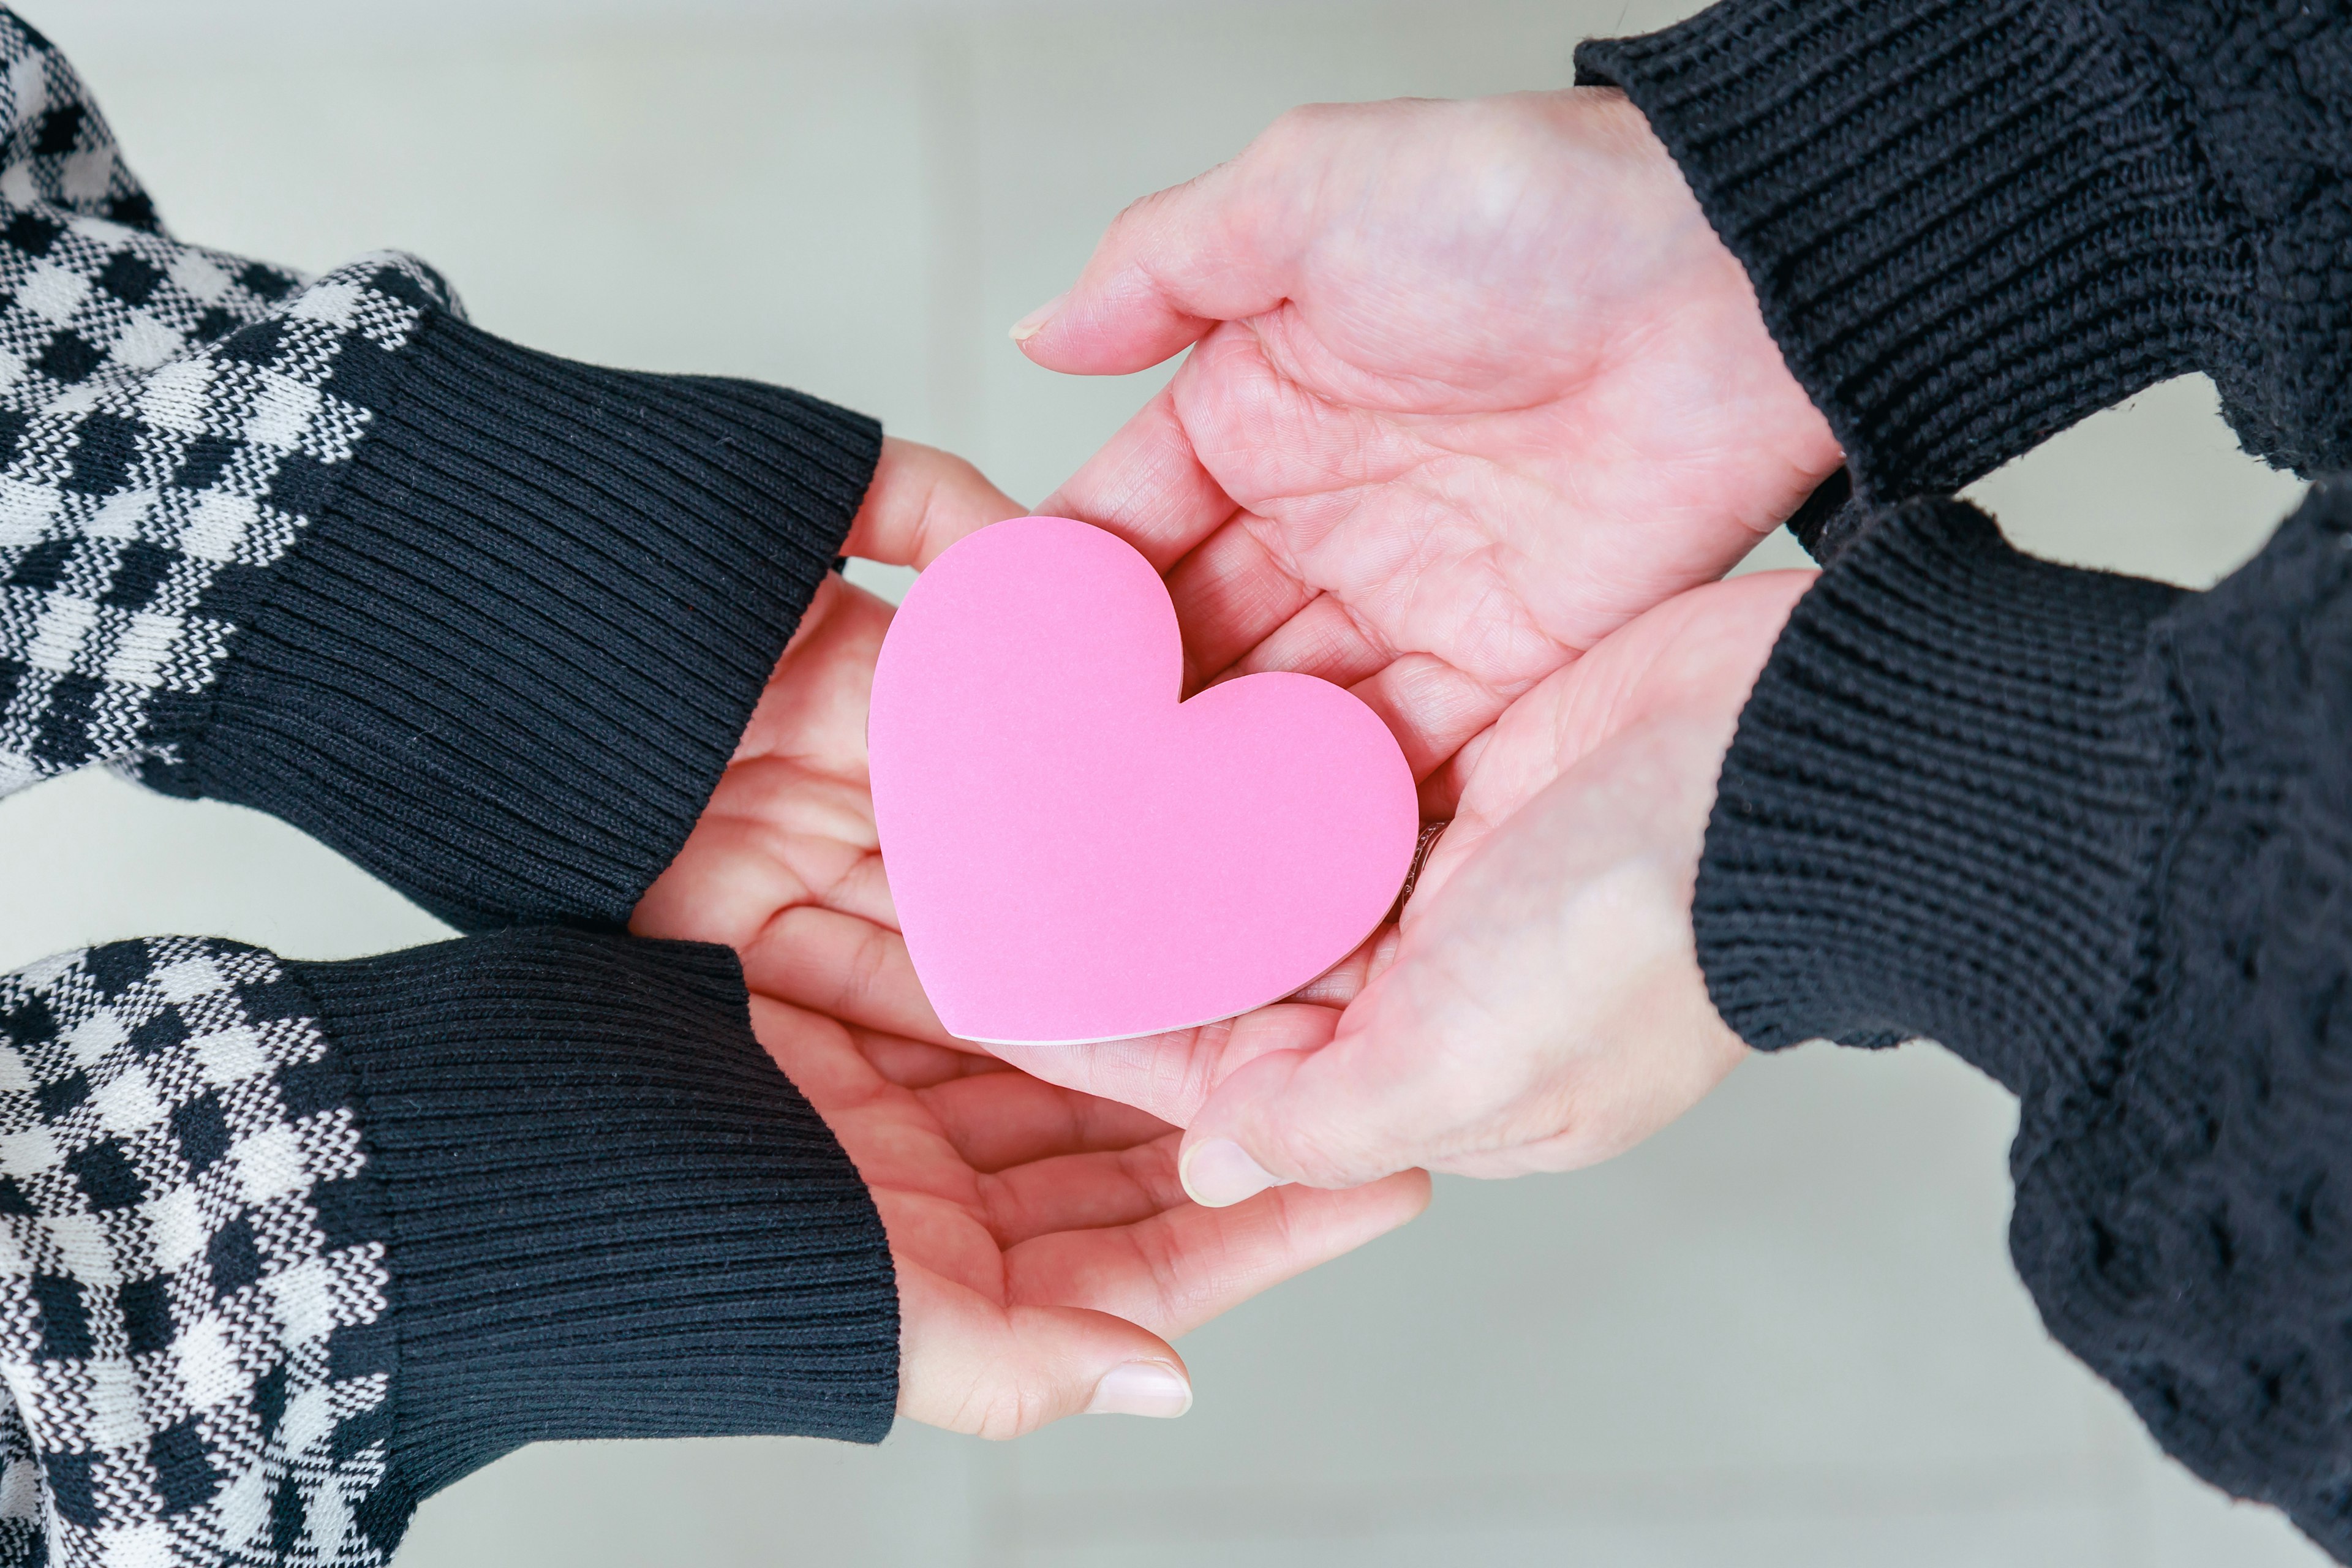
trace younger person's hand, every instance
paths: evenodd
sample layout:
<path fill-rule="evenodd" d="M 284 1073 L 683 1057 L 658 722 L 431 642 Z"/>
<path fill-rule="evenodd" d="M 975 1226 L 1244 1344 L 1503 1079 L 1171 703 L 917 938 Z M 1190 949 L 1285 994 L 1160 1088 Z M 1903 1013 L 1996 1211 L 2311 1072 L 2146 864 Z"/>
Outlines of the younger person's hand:
<path fill-rule="evenodd" d="M 1074 1413 L 1181 1416 L 1193 1398 L 1186 1365 L 1169 1342 L 1272 1285 L 1349 1250 L 1413 1218 L 1428 1202 L 1428 1178 L 1415 1172 L 1343 1193 L 1285 1187 L 1231 1207 L 1202 1208 L 1187 1196 L 1178 1177 L 1179 1132 L 1142 1112 L 1037 1080 L 1003 1062 L 943 1041 L 909 973 L 877 985 L 847 945 L 831 953 L 844 966 L 833 975 L 798 974 L 800 994 L 822 986 L 841 1016 L 754 991 L 751 1015 L 761 1042 L 839 1139 L 873 1194 L 890 1241 L 901 1309 L 900 1415 L 930 1425 L 991 1437 L 1013 1437 Z"/>
<path fill-rule="evenodd" d="M 641 934 L 724 942 L 742 955 L 759 1037 L 835 1133 L 875 1195 L 897 1263 L 902 1319 L 900 1412 L 929 1424 L 1006 1437 L 1080 1410 L 1180 1415 L 1192 1397 L 1182 1362 L 1166 1342 L 1267 1287 L 1405 1222 L 1426 1203 L 1426 1179 L 1414 1173 L 1351 1193 L 1281 1192 L 1229 1210 L 1205 1210 L 1188 1201 L 1176 1176 L 1178 1133 L 1149 1114 L 1032 1079 L 944 1034 L 907 963 L 878 856 L 866 773 L 865 724 L 872 669 L 891 612 L 886 604 L 835 577 L 814 597 L 708 808 L 678 857 L 641 901 L 632 926 Z M 956 458 L 893 443 L 848 544 L 850 552 L 892 563 L 923 564 L 966 531 L 1022 510 Z"/>

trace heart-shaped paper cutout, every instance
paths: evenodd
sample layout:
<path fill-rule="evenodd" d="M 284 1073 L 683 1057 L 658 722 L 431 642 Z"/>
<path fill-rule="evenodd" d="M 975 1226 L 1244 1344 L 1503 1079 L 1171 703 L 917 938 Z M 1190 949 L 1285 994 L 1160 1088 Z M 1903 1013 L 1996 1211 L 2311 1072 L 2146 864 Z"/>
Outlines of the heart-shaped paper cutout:
<path fill-rule="evenodd" d="M 876 668 L 868 731 L 873 801 L 889 887 L 914 967 L 944 1026 L 960 1037 L 999 1043 L 1076 1043 L 1132 1037 L 1214 1021 L 1281 998 L 1339 962 L 1377 927 L 1409 870 L 1419 827 L 1415 783 L 1395 739 L 1374 712 L 1342 688 L 1303 674 L 1265 672 L 1216 684 L 1182 702 L 1180 633 L 1167 589 L 1145 558 L 1113 534 L 1069 519 L 1024 518 L 991 525 L 950 548 L 913 585 L 893 620 Z"/>

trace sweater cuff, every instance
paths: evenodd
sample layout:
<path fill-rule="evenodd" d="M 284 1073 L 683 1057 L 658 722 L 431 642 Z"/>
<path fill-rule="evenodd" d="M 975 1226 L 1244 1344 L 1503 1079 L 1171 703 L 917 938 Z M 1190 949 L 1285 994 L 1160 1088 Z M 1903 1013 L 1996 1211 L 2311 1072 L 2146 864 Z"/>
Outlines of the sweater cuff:
<path fill-rule="evenodd" d="M 2020 1093 L 2052 1072 L 2079 1082 L 2093 1064 L 2053 1059 L 2096 1049 L 2141 970 L 2158 844 L 2181 784 L 2172 700 L 2150 634 L 2184 591 L 2156 583 L 2053 565 L 2013 552 L 1986 515 L 1959 501 L 1932 500 L 1883 513 L 1798 605 L 1747 705 L 1721 774 L 1693 905 L 1697 952 L 1717 1011 L 1752 1047 L 1770 1050 L 1818 1037 L 1869 1047 L 1931 1037 Z"/>
<path fill-rule="evenodd" d="M 618 373 L 505 344 L 449 314 L 431 312 L 392 368 L 394 379 L 328 502 L 259 591 L 221 673 L 149 783 L 261 808 L 322 839 L 463 929 L 549 921 L 616 928 L 682 844 L 736 746 L 775 661 L 848 531 L 879 455 L 874 422 L 787 391 L 746 382 Z"/>
<path fill-rule="evenodd" d="M 2202 159 L 2155 69 L 2110 31 L 2096 8 L 2024 0 L 1724 0 L 1678 26 L 1642 37 L 1585 43 L 1576 53 L 1579 81 L 1622 87 L 1673 155 L 1719 235 L 1749 272 L 1770 331 L 1844 447 L 1861 496 L 1879 502 L 1958 489 L 2079 419 L 2158 381 L 2198 368 L 2202 317 L 2233 291 L 2239 272 Z"/>
<path fill-rule="evenodd" d="M 897 1401 L 898 1304 L 887 1240 L 870 1195 L 830 1131 L 753 1039 L 740 967 L 725 949 L 540 929 L 496 934 L 356 962 L 288 965 L 318 1001 L 323 1027 L 352 1066 L 367 1157 L 387 1205 L 388 1258 L 399 1337 L 392 1442 L 394 1490 L 410 1503 L 521 1445 L 539 1439 L 778 1433 L 879 1441 Z"/>

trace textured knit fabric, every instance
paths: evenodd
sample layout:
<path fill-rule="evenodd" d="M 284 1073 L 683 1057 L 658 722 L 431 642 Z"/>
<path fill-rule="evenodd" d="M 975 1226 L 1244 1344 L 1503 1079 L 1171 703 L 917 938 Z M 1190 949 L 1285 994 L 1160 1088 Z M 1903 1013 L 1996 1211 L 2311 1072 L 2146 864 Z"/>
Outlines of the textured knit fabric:
<path fill-rule="evenodd" d="M 1981 1067 L 2021 1097 L 2011 1249 L 2053 1335 L 2123 1391 L 2168 1451 L 2221 1488 L 2276 1504 L 2337 1558 L 2352 1561 L 2352 487 L 2324 485 L 2253 563 L 2205 595 L 2042 563 L 2011 552 L 1982 514 L 1954 501 L 1916 501 L 1877 521 L 1799 605 L 1746 711 L 1726 763 L 1694 909 L 1700 956 L 1719 1010 L 1751 1042 L 1767 1049 L 1822 1035 L 1869 1046 L 1927 1035 Z"/>
<path fill-rule="evenodd" d="M 543 919 L 618 926 L 681 844 L 731 754 L 783 645 L 856 509 L 877 451 L 873 426 L 793 393 L 750 383 L 600 371 L 504 344 L 448 314 L 427 316 L 394 371 L 397 384 L 354 451 L 332 503 L 257 588 L 219 676 L 192 700 L 153 710 L 150 731 L 168 752 L 142 769 L 157 787 L 255 805 L 307 830 L 463 928 Z"/>
<path fill-rule="evenodd" d="M 539 930 L 462 942 L 356 963 L 288 966 L 320 1000 L 329 1037 L 351 1044 L 373 1174 L 387 1194 L 402 1349 L 395 1468 L 414 1492 L 430 1491 L 530 1440 L 787 1432 L 877 1442 L 893 1418 L 898 1353 L 896 1285 L 877 1213 L 854 1167 L 824 1125 L 751 1037 L 743 980 L 735 955 L 723 948 Z"/>
<path fill-rule="evenodd" d="M 896 1296 L 878 1216 L 846 1157 L 751 1037 L 740 971 L 725 950 L 544 930 L 513 932 L 352 963 L 290 964 L 230 943 L 181 939 L 103 946 L 0 980 L 0 1369 L 14 1402 L 0 1408 L 0 1563 L 381 1564 L 422 1496 L 536 1437 L 761 1431 L 877 1439 L 895 1403 Z"/>
<path fill-rule="evenodd" d="M 2155 382 L 2194 370 L 2210 374 L 2248 448 L 2306 474 L 2352 466 L 2352 10 L 2288 0 L 1727 0 L 1656 36 L 1585 44 L 1576 57 L 1580 80 L 1622 85 L 1673 153 L 1718 233 L 1747 267 L 1775 339 L 1843 443 L 1861 500 L 1883 502 L 1958 489 L 2059 429 Z"/>
<path fill-rule="evenodd" d="M 13 1401 L 0 1418 L 0 1562 L 17 1563 L 370 1563 L 382 1552 L 352 1536 L 352 1518 L 385 1481 L 394 1350 L 382 1186 L 369 1180 L 346 1058 L 318 1029 L 312 1003 L 266 954 L 215 942 L 118 944 L 47 962 L 0 982 L 0 1363 Z"/>
<path fill-rule="evenodd" d="M 65 955 L 0 982 L 0 1564 L 382 1564 L 422 1496 L 536 1438 L 761 1431 L 877 1439 L 896 1404 L 897 1301 L 887 1237 L 850 1161 L 751 1037 L 740 969 L 725 951 L 541 927 L 349 964 L 291 964 L 228 942 L 163 939 Z M 597 370 L 505 345 L 466 324 L 439 278 L 410 258 L 374 255 L 313 279 L 167 238 L 79 80 L 37 33 L 0 11 L 0 793 L 88 763 L 278 813 L 460 924 L 618 925 L 688 833 L 860 501 L 879 449 L 872 423 L 772 387 Z"/>
<path fill-rule="evenodd" d="M 2157 379 L 2203 370 L 2251 450 L 2308 472 L 2352 463 L 2352 7 L 2277 0 L 1728 0 L 1664 33 L 1580 48 L 1580 79 L 1621 85 L 1646 115 L 1751 280 L 1774 338 L 1845 446 L 1849 466 L 1791 524 L 1830 567 L 1798 607 L 1742 714 L 1706 842 L 1693 912 L 1700 960 L 1718 1010 L 1754 1046 L 1937 1038 L 2021 1096 L 2012 1252 L 2052 1332 L 2126 1394 L 2168 1450 L 2219 1486 L 2278 1504 L 2340 1560 L 2352 1558 L 2352 496 L 2325 486 L 2253 563 L 2208 595 L 2024 559 L 1970 508 L 1933 499 Z"/>
<path fill-rule="evenodd" d="M 0 11 L 0 792 L 97 761 L 173 792 L 211 794 L 283 815 L 461 926 L 547 920 L 615 927 L 679 847 L 735 744 L 769 670 L 848 528 L 880 449 L 871 421 L 752 384 L 610 373 L 513 349 L 470 328 L 432 270 L 399 255 L 367 257 L 314 279 L 167 238 L 79 80 L 37 33 Z"/>

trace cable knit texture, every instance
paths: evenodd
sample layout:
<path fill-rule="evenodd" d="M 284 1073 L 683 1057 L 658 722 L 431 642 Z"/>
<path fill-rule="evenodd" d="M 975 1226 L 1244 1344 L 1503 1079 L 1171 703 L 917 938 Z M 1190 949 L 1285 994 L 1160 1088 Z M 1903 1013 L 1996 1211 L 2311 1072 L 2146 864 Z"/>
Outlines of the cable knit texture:
<path fill-rule="evenodd" d="M 2276 1503 L 2338 1559 L 2352 1560 L 2352 488 L 2325 485 L 2251 564 L 2206 595 L 2036 563 L 2010 551 L 1983 515 L 1957 502 L 1916 502 L 1878 520 L 1799 605 L 1750 700 L 1725 766 L 1694 907 L 1700 957 L 1720 1011 L 1752 1044 L 1768 1050 L 1822 1035 L 1870 1046 L 1934 1037 L 2021 1094 L 2011 1249 L 2053 1335 L 2123 1391 L 2168 1452 L 2229 1491 Z"/>
<path fill-rule="evenodd" d="M 898 1303 L 887 1241 L 869 1194 L 832 1133 L 753 1039 L 740 964 L 727 949 L 542 929 L 508 932 L 352 963 L 286 966 L 319 999 L 321 1025 L 353 1068 L 370 1169 L 385 1195 L 399 1352 L 391 1445 L 394 1504 L 403 1507 L 533 1439 L 773 1433 L 879 1441 L 897 1402 Z"/>
<path fill-rule="evenodd" d="M 875 423 L 794 393 L 753 383 L 607 371 L 517 348 L 446 314 L 430 314 L 387 375 L 396 379 L 326 509 L 258 588 L 219 679 L 158 732 L 176 764 L 152 763 L 144 775 L 161 788 L 252 805 L 306 829 L 463 928 L 550 920 L 617 929 L 684 840 L 733 751 L 781 649 L 844 538 L 880 453 Z"/>
<path fill-rule="evenodd" d="M 1580 80 L 1621 85 L 1643 111 L 1756 285 L 1768 326 L 1843 444 L 1859 497 L 1882 502 L 1958 489 L 2075 421 L 2161 379 L 2201 369 L 2219 384 L 2228 415 L 2251 451 L 2304 472 L 2352 467 L 2352 10 L 2296 0 L 1728 0 L 1648 37 L 1586 43 L 1577 54 Z M 1840 543 L 1859 509 L 1834 518 L 1825 546 Z"/>

